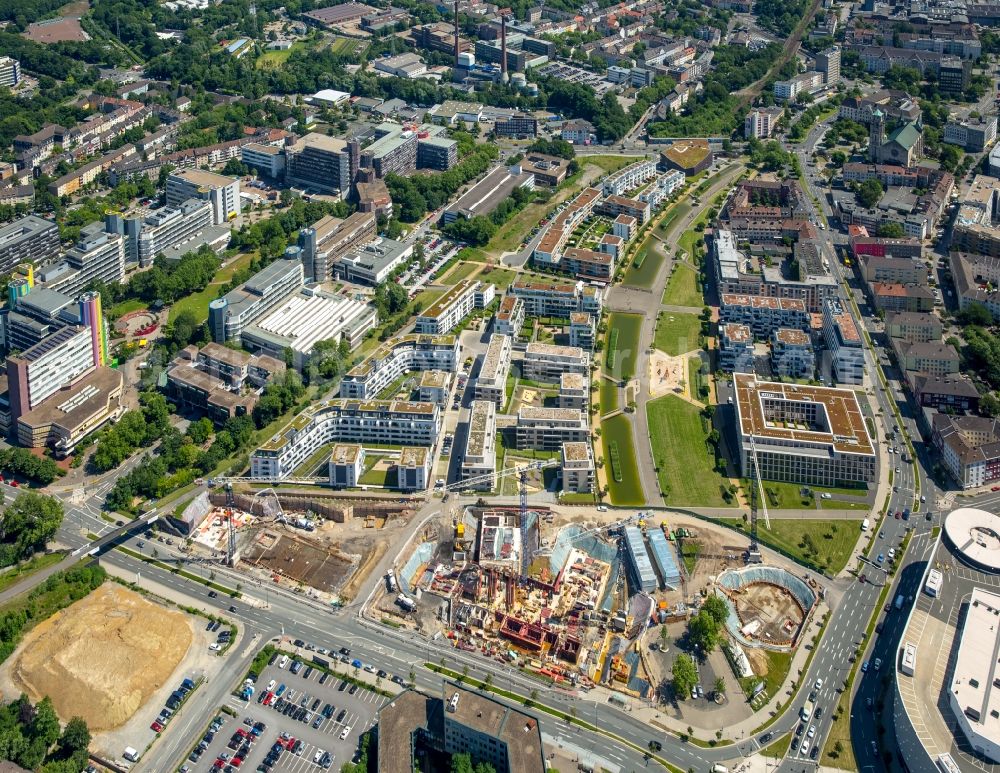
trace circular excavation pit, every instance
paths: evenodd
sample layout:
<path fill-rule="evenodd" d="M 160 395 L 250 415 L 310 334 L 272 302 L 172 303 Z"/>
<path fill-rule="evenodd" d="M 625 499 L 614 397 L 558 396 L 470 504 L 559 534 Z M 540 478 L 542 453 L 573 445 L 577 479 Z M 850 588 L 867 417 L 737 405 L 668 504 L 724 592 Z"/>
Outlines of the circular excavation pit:
<path fill-rule="evenodd" d="M 795 646 L 806 621 L 817 600 L 817 594 L 806 582 L 781 568 L 756 566 L 725 571 L 718 577 L 718 587 L 730 606 L 730 615 L 727 625 L 732 635 L 750 646 L 763 646 L 773 649 L 788 650 Z"/>

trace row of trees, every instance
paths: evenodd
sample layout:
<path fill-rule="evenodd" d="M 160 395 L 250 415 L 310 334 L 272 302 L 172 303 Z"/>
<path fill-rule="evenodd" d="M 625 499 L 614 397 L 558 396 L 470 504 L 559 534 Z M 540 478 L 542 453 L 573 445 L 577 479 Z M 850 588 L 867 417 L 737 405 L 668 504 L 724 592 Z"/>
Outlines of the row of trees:
<path fill-rule="evenodd" d="M 27 491 L 22 493 L 9 505 L 5 508 L 0 525 L 0 567 L 6 567 L 27 559 L 36 553 L 45 550 L 47 544 L 55 535 L 62 522 L 64 515 L 61 500 L 34 492 Z"/>
<path fill-rule="evenodd" d="M 137 411 L 127 411 L 119 422 L 103 432 L 97 442 L 96 448 L 90 460 L 93 471 L 100 473 L 119 467 L 137 448 L 150 447 L 160 440 L 169 426 L 169 410 L 166 399 L 158 392 L 143 392 L 139 397 L 141 409 Z"/>
<path fill-rule="evenodd" d="M 26 695 L 22 694 L 17 700 L 0 706 L 0 748 L 5 758 L 28 770 L 40 770 L 44 773 L 79 773 L 88 767 L 88 752 L 91 736 L 86 722 L 81 717 L 72 717 L 63 729 L 50 699 L 46 697 L 36 704 L 32 704 Z"/>
<path fill-rule="evenodd" d="M 6 449 L 0 449 L 0 470 L 10 475 L 18 476 L 43 486 L 50 484 L 58 477 L 62 476 L 64 472 L 51 458 L 43 456 L 37 456 L 24 448 L 13 447 Z"/>
<path fill-rule="evenodd" d="M 706 599 L 697 613 L 689 620 L 685 645 L 700 658 L 704 658 L 719 644 L 728 614 L 728 607 L 722 598 L 712 595 Z M 698 682 L 698 676 L 693 657 L 687 654 L 680 654 L 675 658 L 672 668 L 672 685 L 675 697 L 683 701 Z"/>
<path fill-rule="evenodd" d="M 475 246 L 482 246 L 487 244 L 496 232 L 498 228 L 525 205 L 536 197 L 535 191 L 517 187 L 510 196 L 502 201 L 493 212 L 486 216 L 477 216 L 471 219 L 459 218 L 443 228 L 444 233 L 454 239 L 466 242 Z"/>

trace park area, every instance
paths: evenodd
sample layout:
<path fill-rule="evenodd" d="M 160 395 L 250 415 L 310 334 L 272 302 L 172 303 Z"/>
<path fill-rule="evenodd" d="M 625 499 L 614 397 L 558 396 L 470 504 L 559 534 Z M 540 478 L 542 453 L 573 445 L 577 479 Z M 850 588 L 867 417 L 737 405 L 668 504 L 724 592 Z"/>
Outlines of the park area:
<path fill-rule="evenodd" d="M 770 527 L 766 527 L 762 521 L 757 522 L 760 542 L 784 553 L 801 564 L 819 569 L 829 576 L 834 576 L 844 569 L 859 539 L 861 519 L 786 519 L 770 518 Z M 742 520 L 722 518 L 722 522 L 742 530 L 747 527 Z"/>
<path fill-rule="evenodd" d="M 639 478 L 631 423 L 624 413 L 602 421 L 602 442 L 610 499 L 613 504 L 621 506 L 641 506 L 646 503 Z"/>
<path fill-rule="evenodd" d="M 605 372 L 622 381 L 628 381 L 635 376 L 639 345 L 639 336 L 643 317 L 637 314 L 611 313 L 609 323 L 605 359 Z"/>
<path fill-rule="evenodd" d="M 707 434 L 698 407 L 674 395 L 667 395 L 647 403 L 647 418 L 651 447 L 660 485 L 665 501 L 670 505 L 703 506 L 726 506 L 722 493 L 730 482 L 716 471 L 713 453 L 707 443 Z"/>
<path fill-rule="evenodd" d="M 164 608 L 113 582 L 106 582 L 91 594 L 36 626 L 25 638 L 12 659 L 9 679 L 17 690 L 25 691 L 34 701 L 49 695 L 58 715 L 65 721 L 74 716 L 81 716 L 93 731 L 109 730 L 124 724 L 169 678 L 188 651 L 193 638 L 192 626 L 185 614 Z"/>
<path fill-rule="evenodd" d="M 662 299 L 663 305 L 698 308 L 704 305 L 703 295 L 697 281 L 697 271 L 685 262 L 675 262 Z"/>
<path fill-rule="evenodd" d="M 665 353 L 674 356 L 694 351 L 700 348 L 699 341 L 701 329 L 701 321 L 696 314 L 661 311 L 656 326 L 654 338 L 654 346 Z"/>

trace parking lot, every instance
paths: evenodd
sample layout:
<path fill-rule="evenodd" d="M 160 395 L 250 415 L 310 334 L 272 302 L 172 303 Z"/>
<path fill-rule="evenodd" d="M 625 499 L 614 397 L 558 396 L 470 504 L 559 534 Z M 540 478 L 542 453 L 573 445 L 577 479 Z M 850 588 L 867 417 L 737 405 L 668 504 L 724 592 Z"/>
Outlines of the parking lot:
<path fill-rule="evenodd" d="M 205 746 L 203 751 L 185 763 L 190 773 L 248 771 L 287 773 L 327 770 L 337 771 L 354 757 L 360 736 L 374 724 L 378 711 L 389 699 L 364 687 L 360 687 L 301 660 L 296 674 L 291 673 L 295 659 L 278 653 L 257 679 L 253 696 L 247 702 L 231 696 L 228 706 L 238 714 L 236 718 L 223 716 L 224 722 L 214 734 L 207 734 L 197 741 Z"/>

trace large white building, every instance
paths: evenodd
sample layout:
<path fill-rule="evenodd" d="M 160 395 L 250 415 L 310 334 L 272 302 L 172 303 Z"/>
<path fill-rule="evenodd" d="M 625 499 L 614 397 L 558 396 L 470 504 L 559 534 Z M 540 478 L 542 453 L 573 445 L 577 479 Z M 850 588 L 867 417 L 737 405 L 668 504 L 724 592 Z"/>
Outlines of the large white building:
<path fill-rule="evenodd" d="M 0 59 L 0 86 L 4 86 L 10 88 L 16 87 L 21 81 L 21 74 L 19 61 L 8 56 L 2 56 Z"/>
<path fill-rule="evenodd" d="M 622 196 L 638 187 L 656 176 L 657 172 L 655 160 L 649 159 L 642 159 L 605 178 L 602 184 L 603 192 L 605 196 L 611 195 Z"/>
<path fill-rule="evenodd" d="M 485 476 L 492 476 L 496 470 L 496 404 L 491 400 L 473 400 L 467 430 L 466 446 L 461 465 L 461 476 L 463 480 Z M 491 478 L 475 488 L 486 490 L 492 489 L 493 480 Z"/>
<path fill-rule="evenodd" d="M 452 373 L 457 370 L 461 349 L 457 336 L 436 336 L 409 334 L 386 342 L 369 357 L 351 369 L 343 378 L 340 385 L 340 396 L 346 398 L 370 399 L 377 395 L 400 376 L 408 372 L 437 370 Z"/>
<path fill-rule="evenodd" d="M 137 238 L 137 258 L 141 266 L 149 266 L 158 254 L 197 238 L 202 232 L 213 226 L 213 209 L 210 202 L 194 198 L 183 202 L 177 207 L 164 207 L 146 216 Z"/>
<path fill-rule="evenodd" d="M 874 480 L 876 473 L 876 453 L 855 390 L 760 381 L 753 374 L 733 374 L 741 475 L 750 477 L 754 455 L 751 446 L 755 448 L 761 479 L 822 486 L 847 486 Z"/>
<path fill-rule="evenodd" d="M 1000 646 L 1000 626 L 996 623 L 1000 612 L 1000 595 L 974 587 L 966 609 L 964 624 L 959 637 L 958 654 L 955 660 L 948 692 L 950 706 L 959 729 L 973 749 L 995 763 L 1000 762 L 1000 689 L 996 688 L 1000 677 L 998 653 Z"/>
<path fill-rule="evenodd" d="M 765 108 L 750 109 L 744 120 L 744 138 L 749 139 L 766 139 L 772 136 L 783 113 L 782 107 Z"/>
<path fill-rule="evenodd" d="M 496 404 L 498 408 L 502 408 L 505 400 L 506 392 L 506 384 L 511 365 L 512 344 L 509 336 L 501 334 L 493 334 L 491 338 L 475 383 L 475 400 L 488 400 Z"/>
<path fill-rule="evenodd" d="M 602 288 L 580 282 L 543 282 L 523 280 L 516 280 L 509 291 L 523 301 L 526 316 L 556 317 L 568 319 L 573 312 L 587 312 L 598 318 L 603 307 L 603 293 Z"/>
<path fill-rule="evenodd" d="M 573 373 L 581 375 L 588 375 L 590 370 L 590 355 L 580 347 L 555 345 L 536 342 L 532 342 L 527 345 L 522 363 L 522 376 L 530 380 L 548 382 L 558 382 L 562 373 Z"/>
<path fill-rule="evenodd" d="M 35 280 L 48 289 L 70 296 L 76 296 L 97 280 L 106 283 L 122 282 L 125 275 L 125 243 L 122 235 L 106 233 L 103 223 L 94 223 L 81 230 L 77 243 L 56 262 L 40 268 L 35 273 Z"/>
<path fill-rule="evenodd" d="M 214 342 L 223 343 L 240 339 L 244 329 L 303 287 L 304 281 L 302 264 L 299 260 L 279 259 L 255 274 L 241 286 L 235 288 L 224 296 L 209 303 L 209 330 Z"/>
<path fill-rule="evenodd" d="M 567 442 L 562 445 L 561 452 L 562 487 L 564 492 L 583 493 L 589 493 L 593 491 L 595 475 L 595 463 L 592 449 L 589 442 Z"/>
<path fill-rule="evenodd" d="M 564 442 L 588 442 L 590 433 L 586 415 L 583 411 L 571 409 L 528 406 L 522 406 L 518 411 L 515 428 L 515 444 L 518 449 L 529 449 L 559 451 Z"/>
<path fill-rule="evenodd" d="M 250 458 L 251 477 L 255 479 L 274 480 L 289 477 L 297 467 L 323 446 L 337 442 L 349 442 L 363 445 L 367 443 L 385 445 L 434 447 L 441 428 L 440 406 L 430 403 L 399 401 L 369 401 L 333 399 L 312 405 L 300 414 L 284 429 L 254 451 Z"/>
<path fill-rule="evenodd" d="M 192 198 L 204 199 L 211 203 L 213 214 L 213 224 L 218 225 L 228 223 L 239 215 L 241 210 L 240 187 L 240 180 L 200 169 L 179 169 L 171 173 L 167 179 L 166 190 L 166 205 L 177 208 L 184 202 Z"/>
<path fill-rule="evenodd" d="M 845 384 L 856 385 L 863 383 L 865 366 L 863 344 L 853 317 L 843 307 L 839 299 L 829 298 L 825 301 L 823 313 L 823 331 L 825 343 L 831 354 L 833 367 L 838 381 Z"/>
<path fill-rule="evenodd" d="M 416 332 L 434 335 L 442 335 L 449 332 L 477 308 L 487 308 L 495 296 L 495 286 L 475 279 L 466 279 L 455 285 L 433 303 L 417 317 L 415 325 Z"/>

